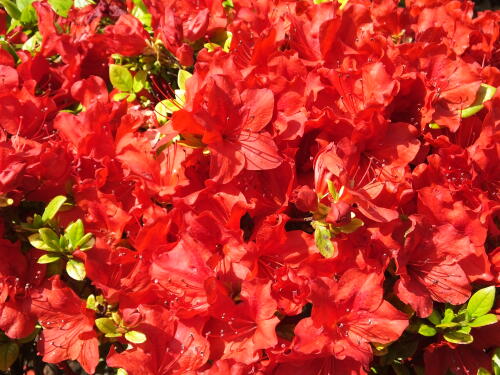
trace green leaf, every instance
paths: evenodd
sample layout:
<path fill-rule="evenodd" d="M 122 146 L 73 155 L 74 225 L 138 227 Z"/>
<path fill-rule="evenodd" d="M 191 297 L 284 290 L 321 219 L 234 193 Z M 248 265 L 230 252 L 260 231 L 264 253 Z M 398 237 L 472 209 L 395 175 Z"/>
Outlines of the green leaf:
<path fill-rule="evenodd" d="M 461 327 L 455 332 L 465 333 L 469 334 L 471 332 L 472 328 L 469 326 L 466 325 Z"/>
<path fill-rule="evenodd" d="M 64 196 L 56 196 L 56 197 L 52 199 L 46 207 L 43 213 L 42 217 L 42 221 L 45 223 L 49 220 L 53 219 L 64 203 L 66 202 L 67 198 Z"/>
<path fill-rule="evenodd" d="M 358 229 L 364 225 L 364 222 L 358 218 L 353 218 L 350 223 L 343 226 L 339 227 L 340 232 L 348 234 L 355 232 Z"/>
<path fill-rule="evenodd" d="M 492 368 L 493 366 L 494 375 L 500 375 L 500 348 L 496 348 L 493 354 L 492 359 Z"/>
<path fill-rule="evenodd" d="M 468 108 L 461 110 L 461 117 L 464 118 L 470 117 L 478 112 L 484 107 L 483 103 L 489 100 L 494 96 L 496 92 L 496 88 L 492 86 L 485 84 L 481 84 L 477 94 L 474 102 Z"/>
<path fill-rule="evenodd" d="M 99 330 L 100 331 L 105 334 L 113 333 L 113 334 L 117 332 L 117 327 L 112 319 L 108 318 L 99 318 L 95 320 L 95 324 Z"/>
<path fill-rule="evenodd" d="M 96 311 L 97 304 L 96 303 L 96 299 L 95 295 L 91 294 L 87 297 L 86 304 L 86 308 L 92 310 Z"/>
<path fill-rule="evenodd" d="M 467 311 L 469 315 L 472 319 L 486 314 L 490 311 L 494 303 L 495 297 L 495 286 L 490 286 L 479 290 L 475 293 L 472 296 L 469 300 L 467 306 Z"/>
<path fill-rule="evenodd" d="M 467 324 L 471 327 L 480 327 L 497 323 L 498 320 L 495 314 L 486 314 L 475 319 Z"/>
<path fill-rule="evenodd" d="M 151 27 L 151 23 L 152 17 L 147 8 L 142 0 L 132 0 L 135 5 L 131 12 L 131 14 L 141 21 L 146 27 Z"/>
<path fill-rule="evenodd" d="M 119 326 L 122 322 L 122 319 L 119 313 L 117 312 L 112 312 L 111 317 L 115 324 Z"/>
<path fill-rule="evenodd" d="M 84 8 L 86 6 L 95 4 L 95 2 L 91 0 L 75 0 L 74 3 L 74 7 L 77 8 Z"/>
<path fill-rule="evenodd" d="M 119 92 L 121 93 L 117 93 L 113 96 L 113 100 L 116 101 L 120 101 L 128 97 L 129 95 L 129 93 L 127 92 Z"/>
<path fill-rule="evenodd" d="M 85 266 L 83 262 L 79 260 L 75 259 L 69 259 L 66 265 L 66 271 L 69 276 L 75 280 L 80 281 L 84 280 L 86 276 Z"/>
<path fill-rule="evenodd" d="M 59 245 L 59 237 L 52 229 L 48 228 L 40 228 L 39 231 L 40 236 L 42 241 L 53 250 L 56 251 L 60 251 L 62 250 L 60 246 Z"/>
<path fill-rule="evenodd" d="M 145 334 L 141 332 L 132 330 L 125 333 L 125 337 L 128 341 L 136 344 L 140 344 L 145 342 L 146 340 L 147 339 Z"/>
<path fill-rule="evenodd" d="M 107 333 L 106 332 L 105 337 L 112 338 L 121 337 L 122 335 L 121 333 L 117 332 L 113 333 Z"/>
<path fill-rule="evenodd" d="M 76 248 L 80 249 L 81 251 L 85 251 L 91 249 L 95 244 L 95 239 L 94 239 L 92 234 L 91 233 L 87 233 L 82 237 L 76 245 Z"/>
<path fill-rule="evenodd" d="M 473 337 L 469 334 L 455 331 L 451 331 L 449 332 L 445 332 L 443 336 L 448 341 L 452 343 L 461 344 L 469 344 L 473 342 Z"/>
<path fill-rule="evenodd" d="M 19 347 L 17 343 L 13 342 L 9 342 L 5 343 L 0 343 L 0 371 L 8 371 L 17 358 L 19 353 Z"/>
<path fill-rule="evenodd" d="M 180 69 L 178 73 L 177 81 L 179 89 L 185 91 L 185 84 L 188 78 L 192 77 L 192 74 L 188 71 L 181 69 Z"/>
<path fill-rule="evenodd" d="M 433 327 L 429 325 L 425 324 L 422 324 L 419 326 L 418 333 L 424 336 L 430 337 L 435 335 L 437 332 L 437 330 Z"/>
<path fill-rule="evenodd" d="M 83 223 L 81 219 L 79 219 L 76 221 L 71 223 L 66 227 L 65 232 L 65 236 L 73 250 L 76 249 L 77 245 L 84 235 L 84 227 Z"/>
<path fill-rule="evenodd" d="M 147 75 L 146 72 L 141 70 L 142 71 L 137 72 L 135 76 L 133 78 L 133 90 L 136 94 L 145 88 Z"/>
<path fill-rule="evenodd" d="M 316 246 L 321 254 L 326 258 L 330 258 L 334 256 L 335 252 L 334 246 L 331 240 L 331 234 L 327 227 L 318 224 L 315 227 L 314 237 Z"/>
<path fill-rule="evenodd" d="M 442 323 L 435 326 L 438 328 L 452 328 L 460 326 L 460 324 L 455 322 L 450 322 L 446 323 Z"/>
<path fill-rule="evenodd" d="M 10 0 L 0 0 L 0 4 L 4 7 L 9 16 L 13 18 L 14 19 L 19 20 L 21 16 L 21 13 L 16 4 L 16 3 Z"/>
<path fill-rule="evenodd" d="M 49 251 L 53 251 L 54 249 L 46 244 L 45 243 L 41 238 L 40 234 L 36 233 L 29 236 L 28 239 L 31 245 L 35 248 L 40 250 Z"/>
<path fill-rule="evenodd" d="M 491 373 L 487 370 L 481 367 L 481 368 L 478 369 L 477 374 L 478 375 L 491 375 Z"/>
<path fill-rule="evenodd" d="M 455 315 L 454 311 L 450 307 L 446 307 L 445 309 L 444 316 L 441 322 L 442 324 L 445 323 L 449 323 L 454 319 Z"/>
<path fill-rule="evenodd" d="M 69 11 L 73 5 L 73 0 L 48 0 L 49 3 L 52 8 L 58 15 L 66 18 L 68 15 Z"/>
<path fill-rule="evenodd" d="M 435 325 L 440 323 L 442 318 L 440 314 L 437 310 L 433 310 L 433 311 L 430 316 L 427 317 L 428 320 Z"/>
<path fill-rule="evenodd" d="M 434 129 L 441 129 L 441 126 L 436 123 L 432 122 L 434 123 L 429 123 L 429 128 Z"/>
<path fill-rule="evenodd" d="M 170 100 L 168 99 L 158 102 L 155 106 L 155 112 L 157 119 L 160 123 L 163 123 L 167 121 L 168 114 L 170 114 L 180 109 Z"/>
<path fill-rule="evenodd" d="M 135 93 L 131 93 L 127 98 L 128 99 L 126 99 L 128 103 L 129 101 L 129 103 L 134 101 L 136 99 L 136 95 Z"/>
<path fill-rule="evenodd" d="M 111 64 L 109 68 L 109 72 L 110 80 L 113 86 L 113 87 L 125 92 L 133 92 L 133 78 L 131 74 L 128 69 L 121 65 Z"/>
<path fill-rule="evenodd" d="M 41 34 L 38 31 L 34 33 L 32 37 L 27 40 L 26 41 L 22 46 L 21 49 L 33 53 L 37 52 L 40 49 L 42 40 Z"/>
<path fill-rule="evenodd" d="M 343 9 L 349 0 L 338 0 L 338 2 L 340 5 L 340 7 L 338 8 Z"/>
<path fill-rule="evenodd" d="M 55 262 L 59 260 L 60 258 L 60 256 L 53 253 L 49 253 L 49 254 L 42 255 L 38 260 L 37 263 L 42 264 L 46 264 Z"/>
<path fill-rule="evenodd" d="M 343 192 L 343 187 L 341 187 L 340 191 L 337 191 L 337 190 L 334 184 L 331 180 L 327 180 L 327 182 L 328 190 L 334 201 L 334 202 L 338 202 Z"/>
<path fill-rule="evenodd" d="M 17 0 L 17 6 L 21 13 L 20 20 L 22 24 L 32 24 L 36 23 L 37 19 L 35 11 L 33 6 L 32 5 L 33 0 Z"/>
<path fill-rule="evenodd" d="M 232 0 L 225 0 L 223 1 L 222 2 L 222 6 L 225 8 L 234 8 L 234 5 Z"/>

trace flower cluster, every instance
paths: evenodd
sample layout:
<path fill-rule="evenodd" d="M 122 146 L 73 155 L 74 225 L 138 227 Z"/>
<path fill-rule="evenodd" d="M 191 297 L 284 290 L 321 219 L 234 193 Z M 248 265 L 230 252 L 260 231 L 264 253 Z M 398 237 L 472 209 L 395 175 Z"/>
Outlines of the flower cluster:
<path fill-rule="evenodd" d="M 494 287 L 500 283 L 500 144 L 500 11 L 475 12 L 469 0 L 59 0 L 0 0 L 0 323 L 0 370 L 31 374 L 52 363 L 65 373 L 152 375 L 185 374 L 210 375 L 406 374 L 455 375 L 500 373 L 499 327 Z"/>

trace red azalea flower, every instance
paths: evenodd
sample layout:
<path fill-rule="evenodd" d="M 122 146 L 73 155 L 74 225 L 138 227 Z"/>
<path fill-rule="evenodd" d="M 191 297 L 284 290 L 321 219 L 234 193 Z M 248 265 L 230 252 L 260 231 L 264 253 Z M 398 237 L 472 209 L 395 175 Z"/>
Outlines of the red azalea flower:
<path fill-rule="evenodd" d="M 259 357 L 259 351 L 276 345 L 277 339 L 275 328 L 279 321 L 275 314 L 277 307 L 276 301 L 271 296 L 271 282 L 252 281 L 243 283 L 240 295 L 241 303 L 235 304 L 221 287 L 213 283 L 207 287 L 211 290 L 210 313 L 212 317 L 207 323 L 204 331 L 213 348 L 211 359 L 233 359 L 238 362 L 249 364 L 256 361 Z"/>
<path fill-rule="evenodd" d="M 234 87 L 229 83 L 229 77 L 221 76 L 212 76 L 207 80 L 203 90 L 198 91 L 191 104 L 173 114 L 173 127 L 181 133 L 187 132 L 201 136 L 201 141 L 208 146 L 211 154 L 210 175 L 216 181 L 226 183 L 230 181 L 244 169 L 251 170 L 261 170 L 274 169 L 282 163 L 282 159 L 277 152 L 277 148 L 270 134 L 264 131 L 273 115 L 274 107 L 274 98 L 272 92 L 266 89 L 247 89 L 237 94 Z"/>
<path fill-rule="evenodd" d="M 85 308 L 85 301 L 81 300 L 71 289 L 64 285 L 58 276 L 53 276 L 37 294 L 32 296 L 32 308 L 43 329 L 38 342 L 38 349 L 45 362 L 52 363 L 57 363 L 67 360 L 77 360 L 88 373 L 93 374 L 99 360 L 98 342 L 97 334 L 94 330 L 94 312 Z"/>
<path fill-rule="evenodd" d="M 311 282 L 312 291 L 310 299 L 313 304 L 311 317 L 302 319 L 295 328 L 295 341 L 294 349 L 299 352 L 307 354 L 330 354 L 341 360 L 348 357 L 361 363 L 363 367 L 368 365 L 372 355 L 370 342 L 383 343 L 388 343 L 397 339 L 408 325 L 407 317 L 383 299 L 382 275 L 362 272 L 356 269 L 352 269 L 345 272 L 338 282 L 328 278 L 320 278 Z"/>
<path fill-rule="evenodd" d="M 407 231 L 407 235 L 404 248 L 396 255 L 397 272 L 402 278 L 395 284 L 395 290 L 399 298 L 404 302 L 410 304 L 420 317 L 425 317 L 431 314 L 433 309 L 432 301 L 445 302 L 457 305 L 466 302 L 471 292 L 470 282 L 459 261 L 474 253 L 474 247 L 469 238 L 461 234 L 450 224 L 438 226 L 429 226 L 416 221 L 411 229 Z"/>
<path fill-rule="evenodd" d="M 8 337 L 16 339 L 23 338 L 29 335 L 34 331 L 37 318 L 32 308 L 32 297 L 38 293 L 38 289 L 44 278 L 45 274 L 45 266 L 35 262 L 41 254 L 36 250 L 27 256 L 22 253 L 19 243 L 13 243 L 4 239 L 0 239 L 0 255 L 3 260 L 0 266 L 0 327 Z M 3 235 L 3 227 L 1 231 Z"/>

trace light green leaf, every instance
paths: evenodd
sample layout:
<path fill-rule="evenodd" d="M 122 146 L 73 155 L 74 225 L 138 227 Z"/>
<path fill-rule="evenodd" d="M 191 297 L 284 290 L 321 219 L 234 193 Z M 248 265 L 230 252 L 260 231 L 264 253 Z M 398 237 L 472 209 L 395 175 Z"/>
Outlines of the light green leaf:
<path fill-rule="evenodd" d="M 491 375 L 491 373 L 487 370 L 481 367 L 481 368 L 478 369 L 477 374 L 478 375 Z"/>
<path fill-rule="evenodd" d="M 355 232 L 358 229 L 364 225 L 364 222 L 358 218 L 353 218 L 350 223 L 347 224 L 343 226 L 339 227 L 340 232 L 348 234 Z"/>
<path fill-rule="evenodd" d="M 145 334 L 141 332 L 132 330 L 125 333 L 125 337 L 128 341 L 136 344 L 140 344 L 145 342 L 146 340 L 147 339 Z"/>
<path fill-rule="evenodd" d="M 113 87 L 125 92 L 133 92 L 133 78 L 131 74 L 128 69 L 121 65 L 111 64 L 109 70 L 110 80 L 113 86 Z"/>
<path fill-rule="evenodd" d="M 40 250 L 49 251 L 53 251 L 54 249 L 46 244 L 45 243 L 41 238 L 40 234 L 36 233 L 29 236 L 28 239 L 31 245 L 35 248 Z"/>
<path fill-rule="evenodd" d="M 452 328 L 460 326 L 460 324 L 455 322 L 450 322 L 446 323 L 442 323 L 435 326 L 438 328 Z"/>
<path fill-rule="evenodd" d="M 469 315 L 472 319 L 486 314 L 490 311 L 493 306 L 495 298 L 495 286 L 490 286 L 479 290 L 472 295 L 467 304 L 467 311 Z"/>
<path fill-rule="evenodd" d="M 8 371 L 17 358 L 19 353 L 19 347 L 17 343 L 13 342 L 8 342 L 6 343 L 0 343 L 0 371 Z"/>
<path fill-rule="evenodd" d="M 142 71 L 137 72 L 135 76 L 133 78 L 133 90 L 136 94 L 145 88 L 147 75 L 146 72 L 141 70 Z"/>
<path fill-rule="evenodd" d="M 126 370 L 122 368 L 118 368 L 117 371 L 116 375 L 128 375 L 127 371 Z"/>
<path fill-rule="evenodd" d="M 328 190 L 334 202 L 338 202 L 339 198 L 340 200 L 341 193 L 338 192 L 336 188 L 333 182 L 334 181 L 328 180 L 327 181 Z M 342 188 L 341 190 L 343 190 Z"/>
<path fill-rule="evenodd" d="M 441 322 L 442 324 L 445 323 L 449 323 L 454 319 L 455 315 L 454 311 L 450 307 L 446 307 L 445 309 L 444 316 Z"/>
<path fill-rule="evenodd" d="M 478 112 L 484 107 L 483 103 L 489 100 L 494 96 L 496 92 L 496 88 L 492 86 L 485 84 L 481 84 L 477 94 L 474 102 L 468 108 L 461 110 L 461 117 L 466 118 L 472 116 Z"/>
<path fill-rule="evenodd" d="M 142 0 L 132 0 L 135 5 L 131 12 L 131 14 L 141 21 L 146 27 L 151 27 L 151 23 L 152 17 Z"/>
<path fill-rule="evenodd" d="M 168 115 L 180 109 L 170 100 L 168 99 L 158 102 L 155 106 L 155 111 L 157 119 L 160 123 L 163 123 L 167 121 Z"/>
<path fill-rule="evenodd" d="M 333 244 L 331 240 L 331 234 L 329 230 L 324 226 L 317 224 L 315 227 L 314 237 L 316 246 L 321 254 L 326 258 L 332 258 L 335 254 L 335 249 Z"/>
<path fill-rule="evenodd" d="M 21 16 L 21 13 L 16 4 L 16 3 L 10 0 L 0 0 L 0 4 L 4 7 L 9 16 L 13 18 L 14 19 L 19 20 Z"/>
<path fill-rule="evenodd" d="M 225 8 L 234 8 L 234 5 L 232 0 L 225 0 L 223 1 L 222 2 L 222 6 Z"/>
<path fill-rule="evenodd" d="M 429 123 L 429 128 L 434 129 L 441 129 L 441 126 L 436 123 L 432 122 L 434 123 Z"/>
<path fill-rule="evenodd" d="M 42 221 L 45 223 L 49 220 L 53 219 L 64 203 L 66 202 L 67 198 L 64 196 L 56 196 L 56 197 L 52 199 L 46 207 L 43 213 L 42 217 Z"/>
<path fill-rule="evenodd" d="M 121 333 L 117 332 L 113 333 L 107 333 L 106 332 L 105 337 L 112 338 L 121 337 L 122 335 Z"/>
<path fill-rule="evenodd" d="M 229 52 L 232 41 L 232 33 L 229 31 L 227 31 L 227 37 L 224 43 L 223 47 L 223 51 L 228 52 Z"/>
<path fill-rule="evenodd" d="M 475 319 L 467 324 L 471 327 L 480 327 L 497 323 L 498 320 L 495 314 L 486 314 Z"/>
<path fill-rule="evenodd" d="M 440 323 L 442 318 L 440 314 L 437 310 L 433 310 L 433 311 L 430 316 L 427 317 L 428 320 L 435 325 Z"/>
<path fill-rule="evenodd" d="M 99 318 L 95 320 L 95 324 L 99 330 L 100 331 L 105 334 L 116 333 L 117 329 L 117 327 L 112 319 L 108 318 Z"/>
<path fill-rule="evenodd" d="M 92 234 L 91 233 L 87 233 L 82 237 L 76 245 L 76 248 L 80 249 L 81 251 L 85 251 L 91 249 L 95 244 L 95 239 L 94 239 Z"/>
<path fill-rule="evenodd" d="M 95 4 L 95 2 L 91 0 L 75 0 L 74 3 L 74 7 L 77 8 L 84 8 L 86 6 Z"/>
<path fill-rule="evenodd" d="M 24 24 L 32 24 L 36 22 L 37 20 L 35 11 L 32 5 L 33 0 L 17 0 L 17 4 L 18 8 L 21 13 L 20 18 L 21 23 Z"/>
<path fill-rule="evenodd" d="M 60 256 L 53 253 L 49 253 L 49 254 L 42 255 L 38 260 L 37 263 L 42 264 L 46 264 L 55 262 L 59 260 L 60 258 Z"/>
<path fill-rule="evenodd" d="M 129 103 L 134 101 L 136 99 L 136 95 L 135 93 L 131 93 L 127 98 L 128 99 L 126 99 L 128 103 L 129 101 Z"/>
<path fill-rule="evenodd" d="M 425 324 L 422 324 L 419 326 L 418 333 L 424 336 L 430 337 L 435 335 L 437 332 L 437 330 L 433 327 L 429 325 Z"/>
<path fill-rule="evenodd" d="M 465 333 L 469 334 L 471 332 L 472 328 L 469 326 L 464 326 L 460 327 L 457 331 L 456 329 L 456 332 Z"/>
<path fill-rule="evenodd" d="M 91 294 L 87 297 L 86 304 L 86 308 L 92 310 L 96 311 L 96 307 L 97 305 L 96 303 L 96 299 L 95 295 Z"/>
<path fill-rule="evenodd" d="M 70 10 L 73 5 L 73 0 L 48 0 L 49 3 L 52 8 L 58 15 L 63 17 L 67 17 Z"/>
<path fill-rule="evenodd" d="M 116 101 L 120 101 L 128 97 L 129 95 L 129 93 L 127 92 L 119 92 L 121 93 L 117 93 L 113 96 L 113 100 Z"/>
<path fill-rule="evenodd" d="M 65 232 L 65 236 L 71 246 L 72 250 L 76 249 L 77 245 L 84 235 L 84 227 L 83 223 L 81 219 L 79 219 L 76 221 L 71 223 L 66 227 Z"/>
<path fill-rule="evenodd" d="M 32 37 L 27 40 L 22 46 L 22 49 L 33 53 L 37 51 L 38 51 L 41 46 L 42 39 L 41 35 L 38 31 L 34 33 Z"/>
<path fill-rule="evenodd" d="M 66 271 L 69 276 L 75 280 L 80 281 L 84 280 L 86 276 L 85 266 L 83 262 L 79 260 L 75 259 L 69 259 L 66 265 Z"/>
<path fill-rule="evenodd" d="M 494 371 L 494 375 L 500 375 L 500 347 L 498 348 L 496 348 L 493 354 L 492 359 L 492 366 Z"/>
<path fill-rule="evenodd" d="M 48 228 L 40 228 L 39 231 L 40 236 L 42 241 L 49 247 L 53 250 L 56 251 L 61 251 L 61 247 L 59 245 L 59 237 L 52 229 Z"/>
<path fill-rule="evenodd" d="M 452 343 L 461 344 L 469 344 L 473 342 L 473 337 L 469 334 L 455 331 L 451 331 L 449 332 L 445 332 L 443 336 L 448 341 Z"/>
<path fill-rule="evenodd" d="M 179 89 L 185 91 L 185 84 L 187 80 L 191 77 L 192 77 L 192 74 L 188 71 L 181 69 L 180 69 L 178 73 L 177 81 Z"/>
<path fill-rule="evenodd" d="M 112 312 L 111 317 L 114 322 L 119 326 L 122 322 L 122 319 L 119 313 L 117 312 Z"/>

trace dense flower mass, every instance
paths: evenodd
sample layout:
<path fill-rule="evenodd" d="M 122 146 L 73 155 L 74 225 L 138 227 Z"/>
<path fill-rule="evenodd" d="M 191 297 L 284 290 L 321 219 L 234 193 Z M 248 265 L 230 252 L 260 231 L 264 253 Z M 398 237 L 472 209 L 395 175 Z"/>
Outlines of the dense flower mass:
<path fill-rule="evenodd" d="M 389 374 L 468 375 L 500 374 L 500 306 L 494 296 L 500 275 L 500 11 L 476 11 L 469 0 L 0 0 L 0 370 L 16 374 L 51 374 L 206 375 L 334 375 Z"/>

